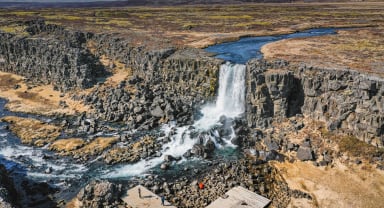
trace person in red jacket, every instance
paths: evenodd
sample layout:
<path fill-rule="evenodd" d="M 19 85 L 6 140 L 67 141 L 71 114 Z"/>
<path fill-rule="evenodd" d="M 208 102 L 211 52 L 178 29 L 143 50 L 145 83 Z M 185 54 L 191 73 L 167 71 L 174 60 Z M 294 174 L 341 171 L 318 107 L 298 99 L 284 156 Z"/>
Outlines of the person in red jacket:
<path fill-rule="evenodd" d="M 200 182 L 199 185 L 199 189 L 204 189 L 204 185 L 203 182 Z"/>

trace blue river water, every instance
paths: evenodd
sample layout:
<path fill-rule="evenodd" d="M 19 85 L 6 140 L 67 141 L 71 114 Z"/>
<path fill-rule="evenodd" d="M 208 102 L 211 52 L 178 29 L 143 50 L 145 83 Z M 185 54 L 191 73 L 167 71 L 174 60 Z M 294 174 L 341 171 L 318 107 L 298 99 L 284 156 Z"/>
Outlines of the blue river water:
<path fill-rule="evenodd" d="M 222 59 L 233 63 L 244 64 L 249 60 L 255 58 L 262 58 L 263 56 L 260 50 L 266 44 L 277 41 L 285 39 L 307 37 L 320 36 L 325 35 L 336 34 L 336 31 L 340 28 L 320 28 L 316 29 L 312 29 L 285 35 L 269 36 L 252 37 L 242 38 L 238 41 L 222 43 L 205 48 L 206 51 L 211 52 L 216 54 L 216 58 Z"/>

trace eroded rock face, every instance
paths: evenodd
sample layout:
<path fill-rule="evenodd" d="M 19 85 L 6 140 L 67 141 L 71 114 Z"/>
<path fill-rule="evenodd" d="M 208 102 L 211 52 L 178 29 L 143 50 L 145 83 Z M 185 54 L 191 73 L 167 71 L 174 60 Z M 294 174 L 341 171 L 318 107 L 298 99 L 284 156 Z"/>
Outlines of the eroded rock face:
<path fill-rule="evenodd" d="M 80 203 L 80 207 L 88 207 L 92 208 L 107 207 L 120 207 L 124 204 L 120 198 L 122 195 L 122 187 L 118 185 L 111 183 L 107 181 L 92 181 L 87 185 L 81 189 L 77 196 Z"/>
<path fill-rule="evenodd" d="M 199 50 L 187 49 L 177 50 L 171 49 L 159 51 L 153 51 L 143 48 L 132 48 L 127 40 L 111 38 L 107 39 L 108 36 L 96 36 L 91 40 L 95 48 L 95 53 L 99 56 L 103 55 L 108 57 L 112 60 L 116 60 L 132 70 L 132 75 L 127 81 L 123 81 L 115 88 L 105 88 L 99 85 L 93 92 L 86 96 L 80 98 L 93 107 L 96 111 L 95 116 L 102 119 L 110 121 L 122 121 L 126 122 L 133 128 L 138 128 L 147 129 L 156 127 L 160 123 L 171 121 L 176 121 L 179 123 L 191 123 L 193 108 L 201 101 L 211 97 L 215 94 L 217 86 L 218 69 L 222 61 L 210 57 L 205 53 Z"/>
<path fill-rule="evenodd" d="M 375 144 L 382 146 L 384 142 L 379 139 L 384 133 L 384 80 L 382 79 L 352 71 L 340 71 L 312 69 L 303 67 L 304 72 L 302 75 L 301 81 L 304 91 L 305 101 L 302 107 L 302 111 L 304 115 L 309 116 L 315 119 L 325 121 L 329 130 L 339 130 L 348 134 L 352 134 L 369 143 Z"/>
<path fill-rule="evenodd" d="M 193 120 L 192 113 L 195 104 L 214 95 L 216 91 L 218 70 L 222 61 L 211 57 L 202 50 L 194 49 L 177 49 L 167 46 L 162 48 L 144 47 L 132 44 L 129 38 L 119 37 L 115 34 L 95 34 L 68 30 L 60 26 L 47 24 L 41 20 L 20 22 L 26 26 L 27 35 L 16 35 L 4 33 L 0 33 L 0 69 L 6 71 L 11 72 L 25 76 L 31 82 L 47 84 L 53 84 L 56 89 L 63 91 L 67 91 L 92 87 L 100 77 L 106 77 L 105 68 L 113 68 L 113 66 L 103 66 L 100 61 L 103 57 L 123 64 L 125 68 L 132 71 L 132 77 L 119 83 L 117 87 L 102 87 L 102 82 L 91 93 L 76 98 L 91 106 L 96 112 L 90 117 L 115 122 L 126 122 L 130 128 L 140 128 L 144 130 L 156 127 L 158 124 L 170 121 L 176 121 L 180 123 L 189 123 Z"/>
<path fill-rule="evenodd" d="M 247 114 L 248 126 L 253 128 L 258 127 L 266 128 L 271 126 L 272 121 L 277 121 L 298 114 L 302 114 L 313 119 L 327 122 L 329 130 L 355 135 L 362 140 L 380 146 L 384 145 L 380 138 L 384 133 L 384 108 L 383 104 L 384 86 L 384 80 L 376 77 L 349 70 L 316 69 L 304 66 L 291 66 L 285 62 L 268 63 L 264 61 L 250 61 L 247 67 L 248 71 L 247 94 Z"/>
<path fill-rule="evenodd" d="M 53 25 L 47 25 L 42 21 L 32 21 L 24 23 L 28 25 L 27 31 L 33 36 L 26 38 L 4 33 L 0 33 L 0 66 L 2 70 L 25 76 L 28 79 L 37 83 L 52 84 L 58 89 L 62 91 L 66 91 L 74 89 L 82 89 L 91 87 L 96 82 L 96 77 L 102 75 L 104 71 L 102 66 L 96 57 L 90 53 L 87 49 L 82 46 L 84 44 L 88 34 L 80 32 L 74 32 L 66 31 L 61 27 Z M 44 32 L 45 34 L 40 36 Z"/>
<path fill-rule="evenodd" d="M 280 120 L 287 117 L 293 113 L 290 107 L 293 101 L 296 101 L 292 95 L 295 90 L 295 79 L 294 74 L 290 71 L 278 69 L 285 66 L 286 62 L 272 64 L 257 62 L 249 62 L 248 67 L 249 76 L 247 84 L 247 118 L 249 127 L 264 127 L 262 128 L 270 127 L 273 120 L 274 119 Z M 267 71 L 268 67 L 273 69 Z"/>

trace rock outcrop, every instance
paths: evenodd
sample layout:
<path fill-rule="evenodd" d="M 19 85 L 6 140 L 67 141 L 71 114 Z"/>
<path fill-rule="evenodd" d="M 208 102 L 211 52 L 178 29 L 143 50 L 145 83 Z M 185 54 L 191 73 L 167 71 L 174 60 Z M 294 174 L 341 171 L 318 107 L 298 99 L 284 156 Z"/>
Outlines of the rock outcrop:
<path fill-rule="evenodd" d="M 55 88 L 63 91 L 67 91 L 78 88 L 79 89 L 89 88 L 96 82 L 96 78 L 105 73 L 103 67 L 95 56 L 90 53 L 83 45 L 90 34 L 79 32 L 74 32 L 65 30 L 61 27 L 53 25 L 46 25 L 44 21 L 36 20 L 19 24 L 26 24 L 29 35 L 25 36 L 21 36 L 4 33 L 0 33 L 0 69 L 6 71 L 25 76 L 28 79 L 36 83 L 53 84 Z"/>
<path fill-rule="evenodd" d="M 248 66 L 247 101 L 247 114 L 248 126 L 252 128 L 262 128 L 271 127 L 272 121 L 277 121 L 298 114 L 302 114 L 306 117 L 326 122 L 329 130 L 353 135 L 366 142 L 379 146 L 383 146 L 384 124 L 384 108 L 383 104 L 384 88 L 384 79 L 350 70 L 341 70 L 323 69 L 308 67 L 304 65 L 300 66 L 296 66 L 283 62 L 268 63 L 264 61 L 249 61 Z"/>
<path fill-rule="evenodd" d="M 121 185 L 117 185 L 106 181 L 91 181 L 90 183 L 80 190 L 76 197 L 80 204 L 80 207 L 98 208 L 101 207 L 125 207 L 124 202 L 120 199 L 122 195 L 122 189 Z"/>
<path fill-rule="evenodd" d="M 276 169 L 266 163 L 261 165 L 249 158 L 236 161 L 216 164 L 212 169 L 206 170 L 197 177 L 192 174 L 184 173 L 185 177 L 180 177 L 175 181 L 170 181 L 164 182 L 157 179 L 142 181 L 142 184 L 158 193 L 163 193 L 169 202 L 178 207 L 205 207 L 218 198 L 223 197 L 227 191 L 236 186 L 240 186 L 262 195 L 272 200 L 272 207 L 287 207 L 291 196 L 298 198 L 312 198 L 307 194 L 297 190 L 290 190 L 284 180 Z M 204 189 L 200 189 L 198 185 L 201 181 L 204 185 Z M 185 173 L 191 170 L 184 170 Z"/>
<path fill-rule="evenodd" d="M 132 76 L 127 80 L 120 82 L 116 88 L 106 88 L 101 85 L 97 86 L 95 90 L 85 97 L 80 98 L 90 105 L 96 110 L 95 117 L 100 119 L 117 122 L 127 122 L 129 127 L 136 128 L 147 129 L 155 127 L 160 123 L 171 121 L 176 121 L 179 123 L 191 123 L 193 108 L 203 100 L 210 98 L 215 94 L 217 86 L 217 78 L 220 65 L 223 61 L 209 57 L 207 53 L 193 49 L 186 49 L 176 50 L 172 48 L 160 50 L 153 50 L 146 48 L 137 48 L 130 46 L 129 41 L 125 39 L 114 38 L 107 36 L 96 36 L 89 40 L 92 50 L 98 56 L 105 56 L 112 60 L 117 61 L 125 65 L 125 67 L 132 70 Z"/>
<path fill-rule="evenodd" d="M 47 24 L 41 20 L 19 22 L 26 27 L 24 35 L 0 33 L 0 68 L 5 71 L 23 75 L 29 80 L 36 83 L 51 84 L 58 90 L 66 92 L 75 89 L 82 89 L 89 88 L 98 83 L 98 87 L 89 94 L 77 98 L 92 106 L 95 111 L 93 118 L 116 122 L 127 122 L 129 127 L 147 129 L 155 127 L 160 123 L 172 120 L 181 123 L 188 123 L 192 118 L 193 105 L 213 96 L 216 90 L 218 69 L 222 61 L 217 59 L 211 58 L 209 54 L 197 49 L 183 49 L 177 50 L 171 47 L 160 48 L 137 46 L 131 43 L 129 38 L 119 36 L 115 34 L 97 34 L 67 30 L 60 26 Z M 100 61 L 102 57 L 124 64 L 126 69 L 132 70 L 132 77 L 127 80 L 123 80 L 116 88 L 103 87 L 102 80 L 97 78 L 108 76 L 106 70 L 114 66 L 103 66 Z"/>

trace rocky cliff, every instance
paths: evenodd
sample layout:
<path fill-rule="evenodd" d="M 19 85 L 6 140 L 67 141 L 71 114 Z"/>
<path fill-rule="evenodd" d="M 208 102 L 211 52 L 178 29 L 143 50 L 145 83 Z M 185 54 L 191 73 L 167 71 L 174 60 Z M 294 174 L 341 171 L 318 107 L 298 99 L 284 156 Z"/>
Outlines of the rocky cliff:
<path fill-rule="evenodd" d="M 136 46 L 133 45 L 128 38 L 115 37 L 111 35 L 94 35 L 88 42 L 89 47 L 97 57 L 105 56 L 112 60 L 121 62 L 128 68 L 132 69 L 133 75 L 139 77 L 144 81 L 152 85 L 162 84 L 166 88 L 182 94 L 201 97 L 213 96 L 215 92 L 217 75 L 219 67 L 222 61 L 214 58 L 211 58 L 209 54 L 201 50 L 193 49 L 181 49 L 177 50 L 171 47 L 165 48 L 159 48 Z"/>
<path fill-rule="evenodd" d="M 22 75 L 35 82 L 51 83 L 59 90 L 65 91 L 88 88 L 98 83 L 90 93 L 76 97 L 94 108 L 95 112 L 91 118 L 126 123 L 131 127 L 148 129 L 172 120 L 181 123 L 191 122 L 193 109 L 202 101 L 213 97 L 217 87 L 218 70 L 223 61 L 210 57 L 210 54 L 198 49 L 178 49 L 171 47 L 158 48 L 154 47 L 138 46 L 130 42 L 130 38 L 111 34 L 94 34 L 67 30 L 59 26 L 45 24 L 42 20 L 19 23 L 26 25 L 27 36 L 19 36 L 0 32 L 0 69 Z M 247 119 L 249 128 L 269 128 L 272 123 L 297 114 L 326 122 L 329 129 L 353 135 L 369 143 L 381 146 L 383 142 L 384 126 L 383 105 L 384 83 L 382 79 L 349 70 L 319 69 L 305 66 L 291 65 L 285 61 L 269 62 L 252 60 L 247 63 Z M 105 71 L 114 67 L 101 65 L 102 57 L 122 64 L 133 74 L 127 79 L 122 81 L 113 87 L 103 85 L 103 80 L 98 78 L 108 76 Z"/>
<path fill-rule="evenodd" d="M 211 57 L 206 53 L 200 50 L 188 49 L 177 50 L 171 47 L 159 48 L 140 46 L 135 46 L 128 37 L 121 37 L 116 34 L 96 34 L 67 30 L 60 26 L 47 24 L 39 20 L 18 23 L 26 27 L 24 35 L 16 34 L 0 33 L 0 69 L 22 75 L 34 83 L 53 84 L 56 89 L 66 92 L 75 89 L 82 89 L 89 88 L 98 84 L 91 93 L 77 98 L 92 106 L 96 113 L 90 117 L 117 122 L 121 121 L 128 122 L 129 126 L 135 128 L 142 126 L 146 128 L 157 126 L 158 121 L 165 122 L 173 119 L 183 123 L 191 119 L 192 105 L 213 96 L 216 90 L 218 69 L 222 61 Z M 106 57 L 113 62 L 122 63 L 126 69 L 131 71 L 132 75 L 128 80 L 124 80 L 115 87 L 103 87 L 103 79 L 108 76 L 106 70 L 111 70 L 115 66 L 105 66 L 101 64 L 101 59 Z"/>
<path fill-rule="evenodd" d="M 256 127 L 263 128 L 271 126 L 272 121 L 280 121 L 285 118 L 298 114 L 302 114 L 306 117 L 326 122 L 329 130 L 336 131 L 352 135 L 368 143 L 383 147 L 384 123 L 384 104 L 383 100 L 384 92 L 384 80 L 380 78 L 350 70 L 342 70 L 322 69 L 304 66 L 290 65 L 286 62 L 282 62 L 268 63 L 264 61 L 250 61 L 247 67 L 248 71 L 247 96 L 247 117 L 249 127 Z"/>
<path fill-rule="evenodd" d="M 193 111 L 192 107 L 201 101 L 211 97 L 215 94 L 217 84 L 218 70 L 222 61 L 217 59 L 212 58 L 206 53 L 200 50 L 190 49 L 181 49 L 177 50 L 173 48 L 157 49 L 146 47 L 136 47 L 132 45 L 128 39 L 121 38 L 108 35 L 94 35 L 88 42 L 88 46 L 96 57 L 108 57 L 109 60 L 121 63 L 132 72 L 132 76 L 127 80 L 122 81 L 115 89 L 99 86 L 90 94 L 83 98 L 87 104 L 93 105 L 96 112 L 95 117 L 111 121 L 122 121 L 127 122 L 129 126 L 134 128 L 141 127 L 145 129 L 152 128 L 163 122 L 172 121 L 177 121 L 180 123 L 185 123 L 191 120 Z"/>
<path fill-rule="evenodd" d="M 0 32 L 0 68 L 5 71 L 14 73 L 25 76 L 28 79 L 37 83 L 52 84 L 58 89 L 62 91 L 67 91 L 78 88 L 79 89 L 89 88 L 96 82 L 96 78 L 104 74 L 103 67 L 95 56 L 90 53 L 83 45 L 85 42 L 88 34 L 79 32 L 74 32 L 65 30 L 61 27 L 53 25 L 46 25 L 43 21 L 38 20 L 18 23 L 26 26 L 24 35 L 9 34 Z"/>

